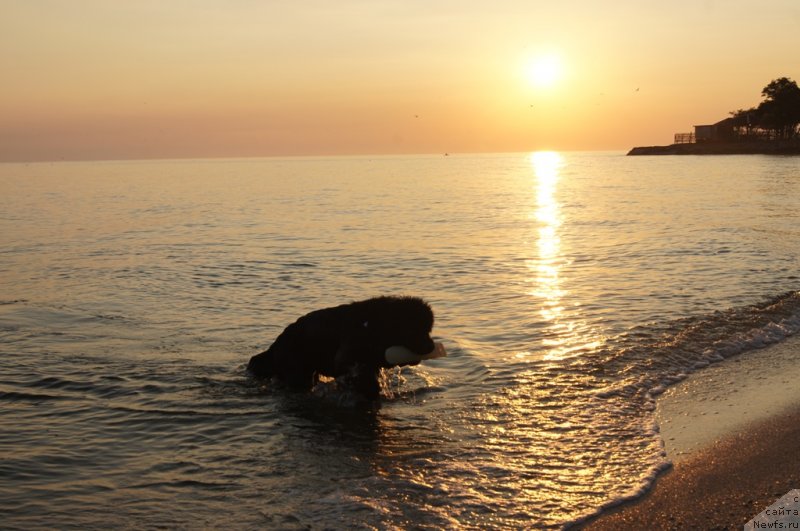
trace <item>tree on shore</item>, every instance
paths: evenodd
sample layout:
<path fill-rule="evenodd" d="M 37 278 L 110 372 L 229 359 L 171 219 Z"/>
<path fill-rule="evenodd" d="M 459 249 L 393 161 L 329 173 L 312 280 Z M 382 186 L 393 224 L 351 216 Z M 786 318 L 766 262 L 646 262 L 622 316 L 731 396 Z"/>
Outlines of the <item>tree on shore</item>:
<path fill-rule="evenodd" d="M 733 120 L 733 126 L 740 131 L 744 130 L 744 136 L 751 137 L 755 136 L 755 131 L 758 127 L 761 119 L 760 111 L 755 107 L 748 109 L 738 109 L 740 110 L 730 112 Z"/>
<path fill-rule="evenodd" d="M 730 113 L 733 118 L 734 126 L 740 130 L 744 129 L 746 136 L 753 136 L 757 129 L 769 132 L 768 137 L 776 139 L 789 139 L 797 137 L 800 133 L 798 129 L 800 125 L 800 88 L 795 81 L 786 77 L 781 77 L 770 82 L 762 91 L 763 101 L 756 107 L 748 109 L 741 109 Z"/>

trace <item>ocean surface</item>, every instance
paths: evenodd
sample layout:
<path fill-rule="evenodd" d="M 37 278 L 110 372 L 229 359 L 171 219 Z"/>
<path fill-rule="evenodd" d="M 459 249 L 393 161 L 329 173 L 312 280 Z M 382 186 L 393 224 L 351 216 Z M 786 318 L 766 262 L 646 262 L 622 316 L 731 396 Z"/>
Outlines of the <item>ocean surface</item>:
<path fill-rule="evenodd" d="M 61 528 L 467 529 L 562 528 L 645 491 L 668 464 L 653 413 L 655 397 L 670 385 L 715 362 L 782 341 L 800 330 L 800 157 L 626 157 L 621 153 L 543 153 L 524 154 L 0 164 L 0 520 L 4 529 Z M 311 310 L 384 294 L 420 295 L 436 312 L 434 337 L 445 344 L 450 356 L 386 374 L 382 401 L 374 407 L 357 406 L 334 394 L 293 393 L 249 379 L 244 368 L 250 356 L 266 348 L 285 326 Z"/>

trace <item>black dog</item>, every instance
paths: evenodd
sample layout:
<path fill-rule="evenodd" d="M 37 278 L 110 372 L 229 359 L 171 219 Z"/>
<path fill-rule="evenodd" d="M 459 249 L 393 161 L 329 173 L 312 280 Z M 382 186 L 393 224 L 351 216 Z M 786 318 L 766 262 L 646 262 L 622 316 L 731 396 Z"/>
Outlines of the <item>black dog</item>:
<path fill-rule="evenodd" d="M 430 336 L 434 320 L 433 312 L 427 302 L 415 297 L 379 297 L 311 312 L 287 327 L 267 350 L 252 357 L 247 368 L 257 378 L 277 378 L 295 388 L 310 389 L 317 381 L 319 375 L 334 377 L 348 375 L 355 390 L 371 400 L 377 398 L 380 390 L 379 374 L 382 367 L 392 367 L 385 359 L 386 349 L 393 346 L 402 346 L 421 356 L 436 348 Z"/>

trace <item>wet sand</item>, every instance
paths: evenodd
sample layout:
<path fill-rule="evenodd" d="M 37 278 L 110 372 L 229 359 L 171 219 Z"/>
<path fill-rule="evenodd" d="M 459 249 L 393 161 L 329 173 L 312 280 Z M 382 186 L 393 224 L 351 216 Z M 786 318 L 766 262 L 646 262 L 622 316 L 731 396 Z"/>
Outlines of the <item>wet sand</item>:
<path fill-rule="evenodd" d="M 800 403 L 800 341 L 800 333 L 771 346 L 743 353 L 721 363 L 714 364 L 695 373 L 681 383 L 669 388 L 656 400 L 656 418 L 668 458 L 674 463 L 678 463 L 718 440 L 746 429 L 751 423 L 763 421 L 787 412 Z"/>
<path fill-rule="evenodd" d="M 800 487 L 800 393 L 800 334 L 775 345 L 743 354 L 694 374 L 659 397 L 656 414 L 667 454 L 674 466 L 659 477 L 651 491 L 641 498 L 608 511 L 599 517 L 583 524 L 582 528 L 591 530 L 692 529 L 741 529 L 744 524 L 792 489 Z"/>
<path fill-rule="evenodd" d="M 674 468 L 660 477 L 651 491 L 637 502 L 621 506 L 586 524 L 581 528 L 590 530 L 653 529 L 741 529 L 744 524 L 789 491 L 800 486 L 800 410 L 799 406 L 788 412 L 763 421 L 749 424 L 737 433 L 709 445 L 675 464 Z"/>

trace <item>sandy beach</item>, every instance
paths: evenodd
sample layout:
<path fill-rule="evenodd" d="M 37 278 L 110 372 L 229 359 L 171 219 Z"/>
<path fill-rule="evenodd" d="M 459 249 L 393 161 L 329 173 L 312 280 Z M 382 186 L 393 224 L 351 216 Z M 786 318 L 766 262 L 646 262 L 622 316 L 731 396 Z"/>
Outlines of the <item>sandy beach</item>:
<path fill-rule="evenodd" d="M 687 459 L 676 463 L 673 469 L 661 476 L 652 490 L 639 501 L 622 506 L 583 526 L 586 530 L 655 529 L 741 529 L 744 524 L 779 498 L 800 484 L 800 461 L 796 458 L 800 436 L 800 407 L 789 413 L 749 425 L 747 429 L 710 445 Z"/>
<path fill-rule="evenodd" d="M 659 405 L 658 417 L 668 456 L 674 466 L 659 477 L 651 491 L 639 499 L 610 510 L 598 518 L 585 523 L 580 528 L 589 530 L 650 529 L 742 529 L 743 525 L 789 491 L 800 486 L 800 462 L 797 458 L 800 442 L 800 402 L 798 396 L 796 357 L 800 354 L 800 341 L 794 337 L 783 343 L 729 360 L 695 375 L 666 393 Z"/>

